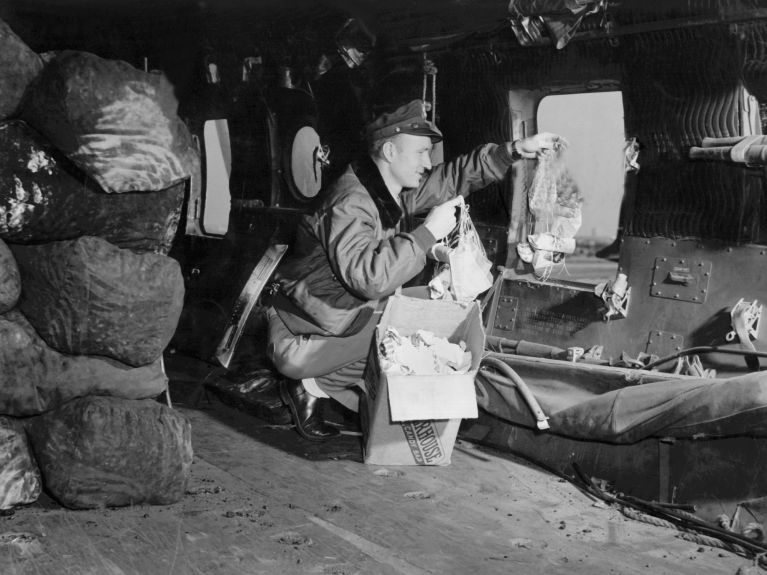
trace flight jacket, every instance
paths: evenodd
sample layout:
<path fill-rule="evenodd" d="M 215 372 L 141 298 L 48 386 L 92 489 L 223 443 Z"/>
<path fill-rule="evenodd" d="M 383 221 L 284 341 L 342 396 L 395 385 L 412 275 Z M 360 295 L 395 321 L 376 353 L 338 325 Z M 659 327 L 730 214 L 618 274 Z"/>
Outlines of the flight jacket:
<path fill-rule="evenodd" d="M 503 178 L 512 162 L 512 156 L 504 145 L 486 144 L 467 154 L 433 168 L 416 188 L 402 190 L 399 204 L 388 190 L 375 163 L 367 154 L 351 163 L 340 177 L 329 187 L 316 211 L 303 217 L 299 223 L 293 250 L 274 275 L 278 287 L 270 302 L 290 331 L 296 335 L 350 336 L 362 329 L 377 308 L 400 287 L 424 269 L 427 251 L 437 240 L 423 224 L 410 231 L 402 231 L 402 222 L 410 215 L 419 215 L 459 194 L 465 196 Z"/>

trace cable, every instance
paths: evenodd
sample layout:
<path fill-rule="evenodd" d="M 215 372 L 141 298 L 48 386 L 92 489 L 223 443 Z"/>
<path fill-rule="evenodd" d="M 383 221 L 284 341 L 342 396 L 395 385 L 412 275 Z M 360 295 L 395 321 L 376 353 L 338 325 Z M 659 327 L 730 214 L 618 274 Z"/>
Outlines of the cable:
<path fill-rule="evenodd" d="M 767 566 L 767 560 L 764 559 L 764 555 L 767 551 L 767 545 L 754 540 L 743 535 L 714 526 L 688 513 L 665 507 L 659 504 L 647 501 L 620 493 L 616 494 L 609 493 L 601 488 L 581 470 L 577 462 L 572 462 L 572 467 L 578 478 L 591 493 L 608 503 L 629 507 L 656 517 L 667 520 L 676 526 L 708 535 L 735 546 L 740 546 L 745 554 L 751 553 L 758 558 L 761 567 Z"/>
<path fill-rule="evenodd" d="M 619 509 L 624 516 L 631 519 L 658 526 L 676 529 L 680 531 L 679 537 L 692 542 L 716 548 L 720 548 L 738 554 L 744 554 L 745 550 L 740 546 L 725 542 L 717 538 L 702 535 L 685 530 L 681 530 L 679 526 L 670 521 L 652 516 L 639 511 L 631 507 L 621 506 Z"/>
<path fill-rule="evenodd" d="M 700 346 L 685 349 L 665 357 L 661 358 L 646 365 L 641 369 L 648 370 L 653 369 L 667 362 L 684 356 L 702 353 L 718 353 L 734 355 L 761 357 L 767 358 L 767 352 L 744 350 L 738 350 L 713 346 Z"/>

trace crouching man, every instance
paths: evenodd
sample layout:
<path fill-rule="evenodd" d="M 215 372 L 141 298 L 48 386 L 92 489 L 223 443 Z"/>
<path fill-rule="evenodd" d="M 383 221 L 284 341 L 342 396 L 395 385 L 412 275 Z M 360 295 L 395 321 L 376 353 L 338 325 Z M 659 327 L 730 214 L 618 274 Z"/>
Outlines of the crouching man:
<path fill-rule="evenodd" d="M 450 162 L 432 167 L 430 160 L 431 147 L 443 137 L 440 131 L 426 119 L 424 103 L 418 99 L 389 113 L 384 113 L 365 128 L 369 149 L 330 185 L 318 209 L 300 221 L 293 253 L 276 271 L 277 289 L 270 301 L 268 354 L 278 371 L 289 379 L 281 383 L 281 398 L 290 408 L 298 433 L 306 439 L 324 441 L 340 432 L 325 422 L 319 408 L 324 398 L 332 398 L 354 412 L 358 411 L 359 393 L 364 389 L 363 373 L 374 332 L 387 298 L 424 269 L 428 250 L 456 227 L 456 211 L 460 198 L 502 179 L 513 162 L 520 157 L 534 157 L 545 149 L 553 148 L 560 140 L 558 135 L 543 133 L 503 145 L 486 144 Z M 412 229 L 404 229 L 407 216 L 428 213 L 422 224 Z"/>

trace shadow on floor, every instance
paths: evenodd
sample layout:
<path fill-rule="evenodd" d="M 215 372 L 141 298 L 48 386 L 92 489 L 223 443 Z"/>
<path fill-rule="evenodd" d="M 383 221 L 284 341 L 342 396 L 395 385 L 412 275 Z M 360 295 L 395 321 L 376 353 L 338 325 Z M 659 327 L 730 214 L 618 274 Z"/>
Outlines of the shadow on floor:
<path fill-rule="evenodd" d="M 247 389 L 260 377 L 277 377 L 263 362 L 256 359 L 235 365 L 228 369 L 188 356 L 177 353 L 165 355 L 165 365 L 172 402 L 175 407 L 206 412 L 233 429 L 250 437 L 257 441 L 309 460 L 349 460 L 362 462 L 362 443 L 360 435 L 345 434 L 325 442 L 314 442 L 303 439 L 287 419 L 279 420 L 276 416 L 277 411 L 264 407 L 278 401 L 276 387 L 266 382 L 267 391 L 254 399 L 253 390 Z M 326 420 L 340 422 L 350 415 L 331 408 L 325 412 Z M 249 380 L 248 374 L 256 376 Z M 263 381 L 258 387 L 264 388 Z"/>

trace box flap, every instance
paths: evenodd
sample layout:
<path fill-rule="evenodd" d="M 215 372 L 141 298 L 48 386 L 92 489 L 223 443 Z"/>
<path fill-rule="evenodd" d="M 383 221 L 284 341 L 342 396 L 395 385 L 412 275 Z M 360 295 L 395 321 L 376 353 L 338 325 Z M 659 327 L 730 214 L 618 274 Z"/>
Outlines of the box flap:
<path fill-rule="evenodd" d="M 461 418 L 476 418 L 478 414 L 474 384 L 474 372 L 465 375 L 411 376 L 387 375 L 388 382 L 390 415 L 393 422 L 421 420 L 435 420 Z"/>

